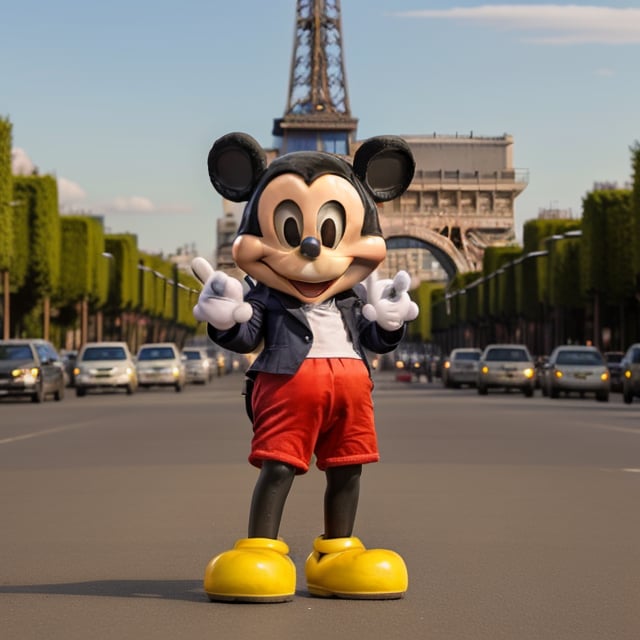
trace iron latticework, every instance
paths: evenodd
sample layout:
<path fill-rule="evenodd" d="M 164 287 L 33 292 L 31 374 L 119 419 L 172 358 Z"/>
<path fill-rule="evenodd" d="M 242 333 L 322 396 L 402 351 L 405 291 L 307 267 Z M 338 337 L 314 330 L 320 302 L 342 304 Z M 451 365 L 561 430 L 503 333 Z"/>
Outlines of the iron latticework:
<path fill-rule="evenodd" d="M 308 114 L 320 112 L 350 116 L 350 110 L 345 75 L 342 44 L 340 4 L 339 0 L 298 0 L 297 7 L 294 47 L 289 86 L 288 104 L 285 114 Z"/>
<path fill-rule="evenodd" d="M 288 101 L 284 117 L 274 121 L 274 135 L 283 137 L 283 151 L 305 148 L 312 149 L 322 149 L 348 155 L 358 120 L 351 118 L 346 79 L 342 41 L 340 0 L 297 0 L 294 44 L 289 83 Z"/>

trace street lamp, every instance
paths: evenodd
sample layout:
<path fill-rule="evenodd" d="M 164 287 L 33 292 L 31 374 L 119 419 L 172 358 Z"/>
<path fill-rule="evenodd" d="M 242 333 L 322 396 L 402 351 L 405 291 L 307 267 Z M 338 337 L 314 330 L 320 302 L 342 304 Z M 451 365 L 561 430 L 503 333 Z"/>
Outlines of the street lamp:
<path fill-rule="evenodd" d="M 559 234 L 555 234 L 543 240 L 548 248 L 547 252 L 550 258 L 547 267 L 547 278 L 546 285 L 548 302 L 553 312 L 553 323 L 549 328 L 553 333 L 553 344 L 545 345 L 550 348 L 565 340 L 564 334 L 566 329 L 565 322 L 565 315 L 563 305 L 556 300 L 552 300 L 551 296 L 553 279 L 552 269 L 556 260 L 561 259 L 553 249 L 555 244 L 563 240 L 580 238 L 582 235 L 582 229 L 574 229 Z M 596 291 L 594 303 L 594 333 L 596 337 L 598 336 L 599 314 L 597 293 Z M 564 300 L 565 306 L 568 302 Z"/>
<path fill-rule="evenodd" d="M 115 259 L 112 253 L 106 251 L 101 253 L 101 257 L 102 257 L 109 261 L 109 272 L 107 294 L 107 301 L 109 301 L 111 297 L 111 288 L 114 283 L 113 273 L 115 265 Z M 103 312 L 101 308 L 97 312 L 97 318 L 96 337 L 99 342 L 103 339 Z"/>

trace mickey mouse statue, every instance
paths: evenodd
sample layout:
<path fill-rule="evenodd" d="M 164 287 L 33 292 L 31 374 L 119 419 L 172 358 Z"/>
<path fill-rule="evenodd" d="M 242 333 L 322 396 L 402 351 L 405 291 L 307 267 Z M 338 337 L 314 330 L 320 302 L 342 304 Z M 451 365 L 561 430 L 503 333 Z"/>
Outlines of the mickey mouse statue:
<path fill-rule="evenodd" d="M 394 279 L 372 281 L 366 290 L 362 282 L 371 276 L 387 254 L 375 204 L 393 199 L 407 190 L 414 173 L 414 159 L 408 146 L 400 137 L 374 137 L 360 144 L 351 163 L 331 153 L 302 151 L 280 155 L 267 166 L 265 152 L 251 136 L 231 132 L 215 142 L 208 156 L 209 177 L 217 192 L 233 202 L 247 202 L 232 249 L 233 259 L 248 276 L 249 289 L 245 294 L 241 283 L 197 257 L 191 267 L 204 286 L 193 312 L 198 321 L 207 321 L 208 336 L 220 346 L 242 354 L 262 349 L 246 373 L 248 385 L 247 409 L 254 428 L 249 462 L 260 469 L 251 503 L 247 536 L 208 563 L 203 588 L 211 601 L 274 602 L 291 601 L 296 591 L 296 570 L 286 543 L 278 535 L 284 506 L 295 476 L 307 472 L 314 454 L 318 468 L 325 472 L 324 533 L 316 539 L 305 566 L 308 591 L 313 596 L 364 599 L 390 599 L 403 597 L 408 585 L 407 569 L 401 555 L 386 549 L 368 549 L 352 534 L 358 503 L 362 464 L 379 461 L 371 393 L 373 385 L 364 349 L 383 354 L 396 348 L 404 334 L 406 322 L 417 318 L 418 308 L 408 295 L 410 276 L 401 270 Z"/>

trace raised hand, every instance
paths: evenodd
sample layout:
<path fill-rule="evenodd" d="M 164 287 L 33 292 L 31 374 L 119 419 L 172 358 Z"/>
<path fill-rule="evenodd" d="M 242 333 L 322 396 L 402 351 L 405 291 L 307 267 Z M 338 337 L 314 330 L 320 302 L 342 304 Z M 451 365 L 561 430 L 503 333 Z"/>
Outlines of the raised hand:
<path fill-rule="evenodd" d="M 402 327 L 405 322 L 413 320 L 418 316 L 419 310 L 417 305 L 410 298 L 408 292 L 410 284 L 410 277 L 406 271 L 399 271 L 393 279 L 369 279 L 366 284 L 367 292 L 367 302 L 362 309 L 364 317 L 371 321 L 375 321 L 379 326 L 388 331 L 396 330 Z"/>
<path fill-rule="evenodd" d="M 236 279 L 221 271 L 215 271 L 208 261 L 200 257 L 196 257 L 191 264 L 194 275 L 204 284 L 197 303 L 192 310 L 196 320 L 206 322 L 219 330 L 226 330 L 238 323 L 247 322 L 253 314 L 253 310 L 250 304 L 244 302 L 242 284 Z"/>

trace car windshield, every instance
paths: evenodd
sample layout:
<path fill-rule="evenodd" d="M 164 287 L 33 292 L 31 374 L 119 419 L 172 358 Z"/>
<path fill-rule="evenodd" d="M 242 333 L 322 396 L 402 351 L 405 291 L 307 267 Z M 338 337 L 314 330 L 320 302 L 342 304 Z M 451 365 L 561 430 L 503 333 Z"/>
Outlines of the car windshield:
<path fill-rule="evenodd" d="M 556 360 L 556 364 L 567 365 L 596 365 L 603 364 L 603 360 L 601 355 L 594 351 L 563 351 L 558 353 Z"/>
<path fill-rule="evenodd" d="M 495 348 L 489 350 L 485 359 L 489 361 L 501 362 L 505 361 L 516 362 L 525 362 L 530 360 L 525 349 L 517 348 Z"/>
<path fill-rule="evenodd" d="M 29 345 L 0 345 L 0 360 L 16 360 L 33 359 L 33 355 Z"/>
<path fill-rule="evenodd" d="M 186 350 L 182 352 L 188 360 L 198 360 L 202 359 L 201 356 L 200 352 L 194 351 L 188 351 Z"/>
<path fill-rule="evenodd" d="M 138 361 L 160 360 L 175 359 L 175 355 L 173 349 L 170 347 L 156 347 L 150 348 L 141 349 L 138 355 Z"/>
<path fill-rule="evenodd" d="M 89 361 L 112 360 L 126 360 L 126 353 L 123 347 L 88 347 L 84 352 L 81 360 Z"/>
<path fill-rule="evenodd" d="M 453 360 L 472 361 L 478 361 L 480 357 L 480 352 L 459 352 L 455 354 Z"/>

